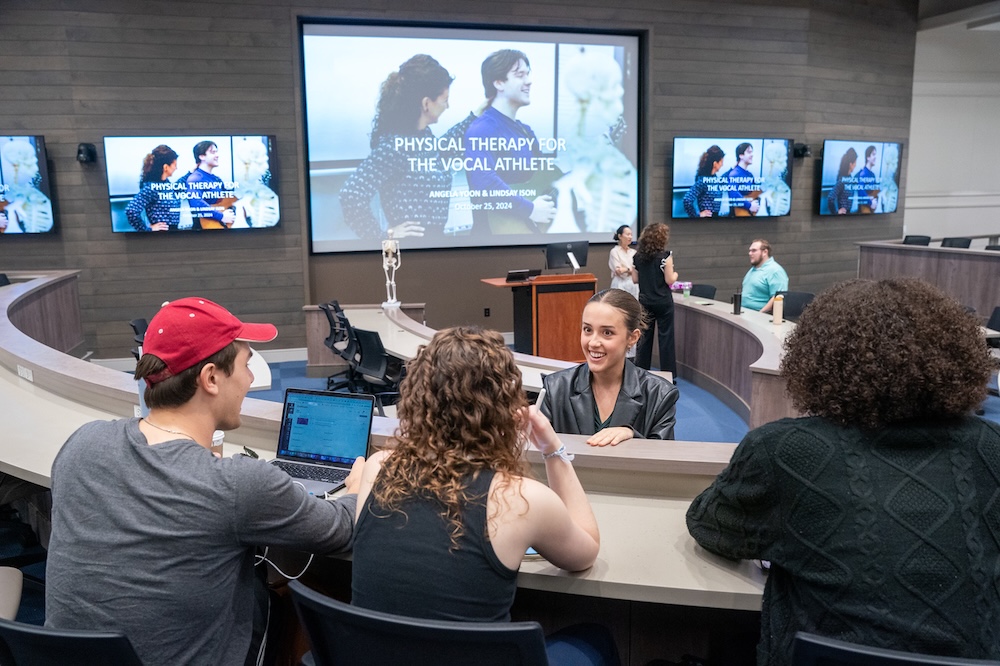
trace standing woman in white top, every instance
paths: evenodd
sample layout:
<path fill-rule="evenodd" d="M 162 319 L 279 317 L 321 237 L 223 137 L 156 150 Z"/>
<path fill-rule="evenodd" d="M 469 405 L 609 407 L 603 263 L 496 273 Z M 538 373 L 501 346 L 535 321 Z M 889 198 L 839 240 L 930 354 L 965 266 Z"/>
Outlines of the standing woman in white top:
<path fill-rule="evenodd" d="M 610 287 L 614 289 L 620 289 L 629 293 L 638 300 L 639 294 L 639 285 L 632 280 L 633 258 L 636 253 L 635 249 L 630 247 L 633 237 L 633 233 L 629 225 L 620 225 L 613 238 L 618 244 L 610 251 L 609 262 L 612 277 Z M 632 345 L 627 351 L 626 358 L 633 359 L 636 354 L 636 346 Z"/>
<path fill-rule="evenodd" d="M 636 250 L 630 247 L 633 237 L 633 233 L 629 225 L 622 225 L 617 230 L 614 236 L 617 245 L 611 250 L 609 258 L 609 267 L 611 271 L 611 288 L 625 290 L 638 300 L 639 287 L 632 279 L 631 273 L 633 266 L 633 260 Z"/>

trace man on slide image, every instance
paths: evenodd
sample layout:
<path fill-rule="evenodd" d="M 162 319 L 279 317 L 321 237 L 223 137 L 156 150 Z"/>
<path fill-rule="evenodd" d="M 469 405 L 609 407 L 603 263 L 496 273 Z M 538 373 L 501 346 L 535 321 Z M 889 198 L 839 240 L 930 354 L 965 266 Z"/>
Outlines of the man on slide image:
<path fill-rule="evenodd" d="M 504 49 L 493 53 L 483 61 L 481 69 L 484 94 L 490 103 L 481 116 L 471 123 L 466 133 L 466 157 L 479 161 L 483 168 L 472 168 L 467 172 L 470 189 L 482 191 L 520 189 L 533 177 L 534 171 L 522 169 L 497 169 L 498 160 L 512 158 L 526 161 L 541 155 L 537 138 L 530 127 L 516 119 L 517 111 L 531 103 L 531 68 L 527 57 L 523 52 L 511 49 Z M 551 195 L 539 192 L 533 197 L 512 196 L 476 198 L 475 203 L 503 207 L 510 206 L 508 210 L 501 209 L 503 216 L 519 220 L 520 224 L 505 226 L 502 230 L 491 223 L 493 233 L 540 232 L 538 225 L 552 223 L 556 214 L 555 202 Z M 484 216 L 477 216 L 475 233 L 485 231 L 478 228 Z M 496 149 L 497 140 L 503 141 L 503 149 Z M 486 217 L 494 215 L 495 207 Z"/>
<path fill-rule="evenodd" d="M 188 191 L 198 195 L 188 199 L 195 224 L 195 229 L 229 229 L 235 221 L 235 213 L 222 196 L 226 184 L 212 171 L 219 166 L 219 152 L 217 144 L 206 140 L 194 145 L 193 156 L 198 166 L 181 179 L 189 185 Z M 206 185 L 194 185 L 201 182 Z"/>

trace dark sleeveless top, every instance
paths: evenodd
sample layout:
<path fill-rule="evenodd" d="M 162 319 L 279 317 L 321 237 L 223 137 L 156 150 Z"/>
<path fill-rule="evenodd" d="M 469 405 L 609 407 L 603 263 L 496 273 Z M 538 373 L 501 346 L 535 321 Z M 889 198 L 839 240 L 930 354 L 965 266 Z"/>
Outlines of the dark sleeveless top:
<path fill-rule="evenodd" d="M 642 303 L 659 304 L 673 304 L 671 288 L 665 281 L 661 265 L 671 255 L 671 251 L 666 250 L 645 261 L 637 254 L 633 259 L 634 266 L 638 274 L 640 295 L 638 300 Z"/>
<path fill-rule="evenodd" d="M 471 621 L 509 621 L 515 592 L 517 571 L 509 569 L 498 559 L 488 538 L 486 522 L 486 502 L 494 471 L 484 469 L 476 477 L 468 476 L 466 482 L 471 501 L 464 507 L 462 518 L 464 533 L 458 540 L 458 548 L 450 552 L 450 529 L 438 503 L 430 495 L 419 495 L 406 499 L 401 507 L 405 514 L 386 511 L 374 502 L 374 493 L 369 495 L 356 526 L 353 550 L 353 604 L 365 608 L 407 616 L 433 619 Z"/>

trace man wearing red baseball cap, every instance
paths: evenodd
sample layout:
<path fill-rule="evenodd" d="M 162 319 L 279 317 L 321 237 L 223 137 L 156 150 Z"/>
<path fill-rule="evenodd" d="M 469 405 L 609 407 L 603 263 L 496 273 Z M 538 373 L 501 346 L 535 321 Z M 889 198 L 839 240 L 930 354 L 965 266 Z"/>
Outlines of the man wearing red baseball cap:
<path fill-rule="evenodd" d="M 144 664 L 214 664 L 237 666 L 257 661 L 268 609 L 255 572 L 255 546 L 271 545 L 324 554 L 347 548 L 352 539 L 357 487 L 363 462 L 360 457 L 347 481 L 348 495 L 333 502 L 314 498 L 277 467 L 247 457 L 217 458 L 210 451 L 214 431 L 238 428 L 242 402 L 254 378 L 247 364 L 252 353 L 247 342 L 269 342 L 278 335 L 274 325 L 245 323 L 220 306 L 204 298 L 185 298 L 166 304 L 149 323 L 135 377 L 146 381 L 147 418 L 91 422 L 72 435 L 58 455 L 52 469 L 53 523 L 47 567 L 46 624 L 55 628 L 121 631 L 129 638 Z"/>

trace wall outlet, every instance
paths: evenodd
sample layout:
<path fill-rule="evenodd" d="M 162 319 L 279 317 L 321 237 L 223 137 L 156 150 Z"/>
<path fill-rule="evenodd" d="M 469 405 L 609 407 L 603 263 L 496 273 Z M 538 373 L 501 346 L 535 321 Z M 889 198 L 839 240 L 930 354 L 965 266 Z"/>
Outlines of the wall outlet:
<path fill-rule="evenodd" d="M 491 313 L 490 308 L 484 308 L 484 317 L 490 317 L 491 315 Z"/>

